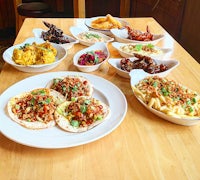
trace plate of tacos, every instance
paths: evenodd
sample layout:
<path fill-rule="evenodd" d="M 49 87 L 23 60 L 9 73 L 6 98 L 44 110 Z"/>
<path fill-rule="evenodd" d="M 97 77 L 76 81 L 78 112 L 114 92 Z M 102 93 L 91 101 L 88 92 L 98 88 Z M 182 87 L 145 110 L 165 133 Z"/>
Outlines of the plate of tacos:
<path fill-rule="evenodd" d="M 85 73 L 75 72 L 51 72 L 33 76 L 20 81 L 5 90 L 0 96 L 0 130 L 3 135 L 12 140 L 20 144 L 32 147 L 48 149 L 66 148 L 86 144 L 97 140 L 109 134 L 119 126 L 125 117 L 127 110 L 127 104 L 125 96 L 118 87 L 101 77 Z"/>

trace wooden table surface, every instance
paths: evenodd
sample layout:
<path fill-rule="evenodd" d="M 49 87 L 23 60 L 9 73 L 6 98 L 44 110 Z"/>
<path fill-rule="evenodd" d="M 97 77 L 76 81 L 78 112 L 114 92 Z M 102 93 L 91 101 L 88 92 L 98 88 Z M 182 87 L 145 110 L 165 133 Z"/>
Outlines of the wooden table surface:
<path fill-rule="evenodd" d="M 119 87 L 126 97 L 128 105 L 127 113 L 122 123 L 112 132 L 99 140 L 86 144 L 74 147 L 57 149 L 44 149 L 31 147 L 19 144 L 7 138 L 0 132 L 0 179 L 4 180 L 9 179 L 15 180 L 32 179 L 64 179 L 89 180 L 98 179 L 109 180 L 113 179 L 117 180 L 148 179 L 182 179 L 180 180 L 189 179 L 195 180 L 200 179 L 200 124 L 188 127 L 174 124 L 164 120 L 151 113 L 140 104 L 133 95 L 129 80 L 118 76 L 113 68 L 106 64 L 101 70 L 89 73 L 103 77 Z M 152 18 L 126 18 L 133 28 L 145 31 L 146 25 L 149 25 L 151 32 L 165 35 L 165 39 L 159 42 L 158 46 L 163 47 L 173 48 L 171 58 L 179 60 L 180 64 L 175 70 L 168 75 L 168 78 L 173 79 L 200 93 L 200 66 L 160 25 Z M 40 73 L 26 73 L 18 71 L 6 63 L 0 75 L 0 94 L 2 93 L 13 84 L 25 78 L 30 77 Z M 15 44 L 23 42 L 27 38 L 33 36 L 32 28 L 45 28 L 41 19 L 26 19 L 16 39 Z M 72 64 L 73 55 L 79 50 L 86 47 L 77 43 L 73 48 L 69 50 L 67 58 L 59 65 L 54 69 L 48 72 L 65 71 L 78 71 Z M 85 19 L 45 19 L 49 22 L 64 30 L 65 33 L 70 35 L 69 27 L 73 25 L 82 25 Z M 120 57 L 119 53 L 109 43 L 109 49 L 112 57 Z M 0 117 L 1 121 L 5 120 Z"/>

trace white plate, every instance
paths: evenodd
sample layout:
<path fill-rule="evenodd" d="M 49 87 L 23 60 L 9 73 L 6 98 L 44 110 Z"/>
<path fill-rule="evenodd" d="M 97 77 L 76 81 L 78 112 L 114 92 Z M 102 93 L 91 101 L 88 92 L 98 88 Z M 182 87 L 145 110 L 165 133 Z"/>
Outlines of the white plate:
<path fill-rule="evenodd" d="M 15 45 L 9 48 L 3 53 L 3 57 L 4 61 L 11 65 L 15 68 L 21 71 L 26 72 L 44 72 L 52 69 L 56 67 L 59 63 L 63 61 L 67 55 L 67 53 L 65 49 L 61 46 L 57 44 L 52 43 L 53 47 L 57 49 L 57 53 L 55 62 L 49 64 L 33 65 L 20 65 L 15 63 L 12 59 L 13 54 L 13 50 L 16 48 L 20 48 L 20 47 L 25 45 L 26 43 L 31 44 L 34 42 L 35 42 L 38 44 L 45 42 L 44 40 L 40 38 L 33 37 L 31 38 L 26 39 L 23 43 Z"/>
<path fill-rule="evenodd" d="M 61 46 L 67 50 L 73 47 L 73 45 L 79 43 L 79 41 L 78 40 L 73 38 L 74 37 L 72 37 L 68 35 L 64 34 L 62 35 L 70 41 L 69 43 L 59 44 Z M 32 31 L 35 37 L 39 38 L 44 39 L 40 37 L 42 36 L 41 35 L 43 31 L 45 32 L 47 31 L 40 28 L 34 28 L 36 29 L 32 29 L 34 30 Z"/>
<path fill-rule="evenodd" d="M 73 63 L 80 71 L 85 72 L 91 72 L 96 70 L 99 69 L 102 64 L 105 63 L 110 56 L 109 50 L 108 49 L 106 43 L 100 42 L 98 42 L 96 43 L 91 46 L 81 50 L 76 53 L 73 58 Z M 80 65 L 78 64 L 78 60 L 81 55 L 87 53 L 85 52 L 93 51 L 97 51 L 95 50 L 100 50 L 104 52 L 106 55 L 107 53 L 107 58 L 105 60 L 98 64 L 94 65 L 88 65 L 90 66 L 84 65 Z"/>
<path fill-rule="evenodd" d="M 161 77 L 165 77 L 166 76 L 174 69 L 179 65 L 179 61 L 175 60 L 162 60 L 154 59 L 154 61 L 158 64 L 163 64 L 167 65 L 169 69 L 163 72 L 158 73 L 154 74 L 151 74 L 146 72 L 142 70 L 142 74 L 146 77 L 147 76 L 152 76 L 156 75 Z M 110 65 L 116 69 L 117 74 L 125 78 L 130 78 L 130 76 L 129 72 L 122 70 L 120 66 L 120 62 L 122 58 L 110 58 L 108 61 Z M 131 57 L 133 58 L 128 58 L 132 61 L 136 60 L 138 58 Z M 131 71 L 136 71 L 141 72 L 141 70 L 139 69 L 134 69 Z M 133 75 L 134 77 L 131 78 L 135 78 L 134 73 L 133 73 L 132 77 Z M 137 80 L 137 77 L 136 78 Z"/>
<path fill-rule="evenodd" d="M 160 48 L 156 46 L 155 46 L 152 48 L 158 51 L 158 53 L 154 53 L 148 52 L 143 53 L 139 51 L 134 51 L 131 53 L 129 53 L 123 50 L 121 47 L 129 45 L 137 45 L 134 43 L 124 43 L 114 42 L 113 41 L 112 46 L 118 50 L 119 54 L 123 57 L 134 57 L 134 54 L 139 54 L 144 56 L 148 56 L 152 58 L 158 58 L 158 59 L 166 57 L 167 54 L 168 56 L 171 51 L 172 53 L 172 49 L 166 48 Z M 142 44 L 140 45 L 144 45 L 146 44 Z M 149 44 L 151 44 L 150 42 Z"/>
<path fill-rule="evenodd" d="M 70 31 L 73 36 L 77 39 L 79 40 L 80 44 L 87 45 L 85 46 L 90 46 L 96 43 L 97 42 L 92 42 L 86 41 L 80 38 L 79 35 L 80 34 L 86 32 L 93 34 L 96 34 L 103 38 L 105 43 L 108 43 L 114 40 L 114 38 L 112 38 L 106 35 L 99 32 L 92 31 L 86 30 L 75 26 L 71 26 L 73 27 L 70 27 Z"/>
<path fill-rule="evenodd" d="M 3 135 L 12 140 L 18 143 L 32 147 L 52 149 L 59 148 L 64 148 L 76 146 L 92 142 L 97 140 L 107 135 L 117 128 L 121 123 L 126 115 L 127 109 L 127 103 L 126 99 L 124 95 L 119 88 L 110 82 L 102 78 L 97 76 L 84 73 L 76 72 L 52 72 L 50 73 L 45 73 L 27 78 L 13 85 L 3 92 L 0 97 L 0 130 Z M 52 79 L 56 77 L 66 76 L 69 75 L 80 75 L 86 77 L 94 86 L 94 92 L 93 97 L 98 99 L 110 106 L 111 112 L 110 118 L 100 124 L 92 129 L 88 131 L 81 133 L 69 133 L 64 131 L 57 127 L 50 128 L 41 130 L 32 130 L 25 128 L 11 120 L 7 114 L 5 108 L 9 99 L 14 96 L 22 92 L 41 87 L 45 87 L 48 82 Z"/>
<path fill-rule="evenodd" d="M 147 44 L 151 43 L 152 44 L 156 44 L 165 37 L 164 36 L 164 35 L 153 34 L 153 40 L 151 41 L 140 41 L 128 39 L 128 33 L 127 29 L 111 29 L 111 33 L 112 33 L 116 40 L 117 41 L 123 43 L 134 43 Z"/>
<path fill-rule="evenodd" d="M 105 30 L 93 28 L 91 25 L 92 21 L 97 20 L 99 18 L 106 18 L 106 16 L 98 16 L 96 17 L 88 18 L 85 20 L 85 24 L 90 30 L 100 32 L 109 36 L 112 36 L 112 34 L 110 30 Z M 123 27 L 129 25 L 127 24 L 129 23 L 124 20 L 120 18 L 116 17 L 113 17 L 120 22 L 121 22 L 121 23 Z"/>
<path fill-rule="evenodd" d="M 142 105 L 147 109 L 156 115 L 168 121 L 179 125 L 190 126 L 195 125 L 199 123 L 200 123 L 200 118 L 182 118 L 171 116 L 168 115 L 164 113 L 153 108 L 151 108 L 141 100 L 135 95 L 135 96 Z M 147 76 L 145 75 L 143 70 L 139 70 L 137 71 L 131 71 L 130 73 L 131 79 L 130 81 L 131 87 L 134 86 L 139 83 L 139 81 L 145 78 Z"/>

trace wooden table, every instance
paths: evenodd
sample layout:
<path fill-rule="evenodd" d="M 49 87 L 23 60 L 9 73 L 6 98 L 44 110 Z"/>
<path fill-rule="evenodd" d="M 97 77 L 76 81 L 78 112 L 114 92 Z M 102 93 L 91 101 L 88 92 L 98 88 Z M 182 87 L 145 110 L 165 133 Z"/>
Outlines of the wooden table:
<path fill-rule="evenodd" d="M 144 108 L 134 97 L 130 85 L 129 80 L 118 76 L 113 68 L 106 64 L 103 70 L 90 73 L 107 79 L 120 88 L 125 95 L 128 103 L 128 110 L 124 120 L 119 127 L 105 137 L 91 143 L 75 147 L 59 149 L 42 149 L 25 146 L 14 142 L 6 138 L 4 135 L 0 134 L 0 179 L 4 180 L 9 179 L 17 179 L 21 180 L 26 179 L 79 179 L 84 180 L 103 179 L 109 180 L 113 179 L 117 180 L 148 179 L 190 179 L 195 180 L 200 179 L 200 124 L 189 127 L 182 126 L 170 123 L 156 116 Z M 148 24 L 152 33 L 165 33 L 165 39 L 160 42 L 157 46 L 173 48 L 172 58 L 179 60 L 180 64 L 168 77 L 180 82 L 192 89 L 200 92 L 200 66 L 171 36 L 152 18 L 130 18 L 126 19 L 134 28 L 144 30 Z M 24 73 L 16 70 L 6 63 L 0 75 L 0 94 L 13 84 L 25 78 L 36 75 L 32 73 Z M 45 28 L 40 19 L 26 19 L 16 39 L 15 44 L 23 42 L 28 37 L 33 36 L 32 31 L 33 28 Z M 86 47 L 78 44 L 69 50 L 67 58 L 58 66 L 49 72 L 64 71 L 77 71 L 72 62 L 73 55 L 79 50 Z M 70 34 L 69 29 L 70 25 L 80 25 L 85 19 L 45 19 L 50 22 L 63 29 L 66 34 Z M 109 44 L 109 49 L 112 57 L 120 57 L 117 51 Z"/>

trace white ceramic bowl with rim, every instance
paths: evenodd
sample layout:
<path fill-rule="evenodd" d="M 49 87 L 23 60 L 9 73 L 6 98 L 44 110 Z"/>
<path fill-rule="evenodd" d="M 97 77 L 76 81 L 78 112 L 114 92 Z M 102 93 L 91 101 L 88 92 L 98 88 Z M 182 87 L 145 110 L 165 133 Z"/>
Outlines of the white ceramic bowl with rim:
<path fill-rule="evenodd" d="M 179 61 L 175 60 L 160 60 L 154 59 L 154 60 L 158 65 L 160 64 L 164 64 L 168 66 L 168 70 L 159 73 L 153 74 L 148 73 L 143 70 L 142 74 L 146 77 L 147 76 L 151 76 L 156 75 L 161 77 L 165 77 L 166 76 L 179 65 Z M 121 67 L 120 62 L 122 58 L 110 58 L 108 61 L 109 64 L 113 67 L 114 67 L 118 75 L 125 78 L 130 78 L 129 72 L 121 69 Z M 137 58 L 133 57 L 132 58 L 128 58 L 132 61 L 137 60 Z M 135 69 L 133 70 L 131 71 L 137 71 L 141 72 L 141 69 Z"/>
<path fill-rule="evenodd" d="M 134 92 L 134 90 L 133 89 L 133 93 L 140 103 L 147 109 L 156 115 L 172 123 L 185 126 L 190 126 L 195 125 L 199 123 L 200 123 L 200 117 L 193 117 L 189 118 L 183 117 L 176 115 L 178 116 L 171 116 L 164 113 L 155 109 L 150 107 L 145 103 L 138 97 L 137 96 Z M 145 78 L 146 76 L 146 75 L 143 70 L 140 70 L 136 71 L 131 71 L 130 74 L 129 73 L 131 79 L 130 80 L 131 87 L 132 87 L 139 83 L 139 81 Z"/>
<path fill-rule="evenodd" d="M 44 72 L 50 70 L 54 68 L 66 58 L 67 54 L 66 49 L 65 49 L 61 46 L 57 44 L 51 43 L 57 51 L 56 59 L 55 62 L 49 64 L 33 65 L 21 65 L 17 64 L 12 60 L 13 52 L 15 48 L 19 48 L 25 45 L 26 44 L 31 44 L 34 42 L 38 44 L 46 42 L 44 40 L 40 38 L 33 37 L 31 38 L 26 39 L 23 43 L 12 46 L 5 51 L 4 50 L 3 57 L 4 61 L 6 62 L 15 68 L 20 71 L 33 73 L 40 72 Z"/>
<path fill-rule="evenodd" d="M 103 38 L 105 40 L 102 42 L 108 43 L 113 41 L 115 39 L 113 38 L 112 38 L 106 35 L 99 32 L 87 30 L 76 26 L 72 26 L 71 28 L 70 26 L 70 31 L 73 36 L 78 40 L 80 44 L 87 46 L 90 46 L 94 44 L 95 43 L 97 42 L 91 41 L 88 39 L 87 41 L 83 39 L 82 39 L 78 36 L 83 33 L 88 33 L 92 34 L 97 35 Z"/>
<path fill-rule="evenodd" d="M 82 50 L 81 50 L 75 54 L 73 59 L 73 63 L 78 69 L 79 70 L 83 72 L 91 72 L 99 69 L 102 64 L 105 63 L 110 56 L 109 50 L 108 49 L 106 43 L 100 42 L 98 42 L 89 47 Z M 100 50 L 104 52 L 107 56 L 107 58 L 103 61 L 102 62 L 95 65 L 79 65 L 78 62 L 80 56 L 90 51 L 97 51 L 95 50 Z"/>
<path fill-rule="evenodd" d="M 69 40 L 69 43 L 58 44 L 67 50 L 73 47 L 75 43 L 76 44 L 80 42 L 76 39 L 68 35 L 64 34 L 63 35 L 64 37 Z M 44 39 L 41 37 L 42 32 L 46 32 L 47 31 L 40 28 L 34 28 L 36 29 L 32 29 L 34 30 L 32 31 L 35 37 L 40 38 Z"/>
<path fill-rule="evenodd" d="M 110 28 L 109 30 L 105 30 L 94 28 L 91 26 L 91 23 L 95 20 L 99 19 L 100 18 L 106 18 L 106 16 L 96 16 L 98 17 L 86 18 L 84 24 L 85 22 L 85 24 L 90 30 L 99 32 L 105 34 L 109 36 L 110 36 L 114 35 L 112 34 Z M 128 25 L 128 24 L 129 23 L 124 20 L 118 17 L 114 17 L 115 19 L 121 23 L 123 27 L 122 29 L 124 29 L 124 27 Z"/>
<path fill-rule="evenodd" d="M 130 52 L 128 52 L 122 49 L 122 47 L 125 47 L 130 45 L 131 46 L 143 45 L 141 46 L 149 45 L 147 44 L 143 44 L 127 43 L 113 42 L 112 45 L 114 48 L 118 50 L 119 54 L 123 57 L 134 57 L 135 54 L 143 55 L 144 56 L 148 56 L 152 58 L 156 58 L 159 59 L 167 57 L 167 55 L 169 55 L 172 51 L 172 49 L 168 48 L 161 48 L 150 43 L 149 44 L 150 44 L 154 47 L 151 48 L 156 51 L 152 53 L 153 52 L 148 51 L 144 52 L 146 51 L 139 51 L 133 50 Z"/>
<path fill-rule="evenodd" d="M 128 39 L 128 32 L 126 28 L 124 29 L 112 29 L 110 30 L 114 37 L 115 37 L 116 41 L 123 43 L 135 43 L 146 44 L 150 43 L 155 45 L 156 44 L 164 38 L 164 35 L 160 34 L 153 34 L 153 40 L 151 41 L 140 41 Z"/>

